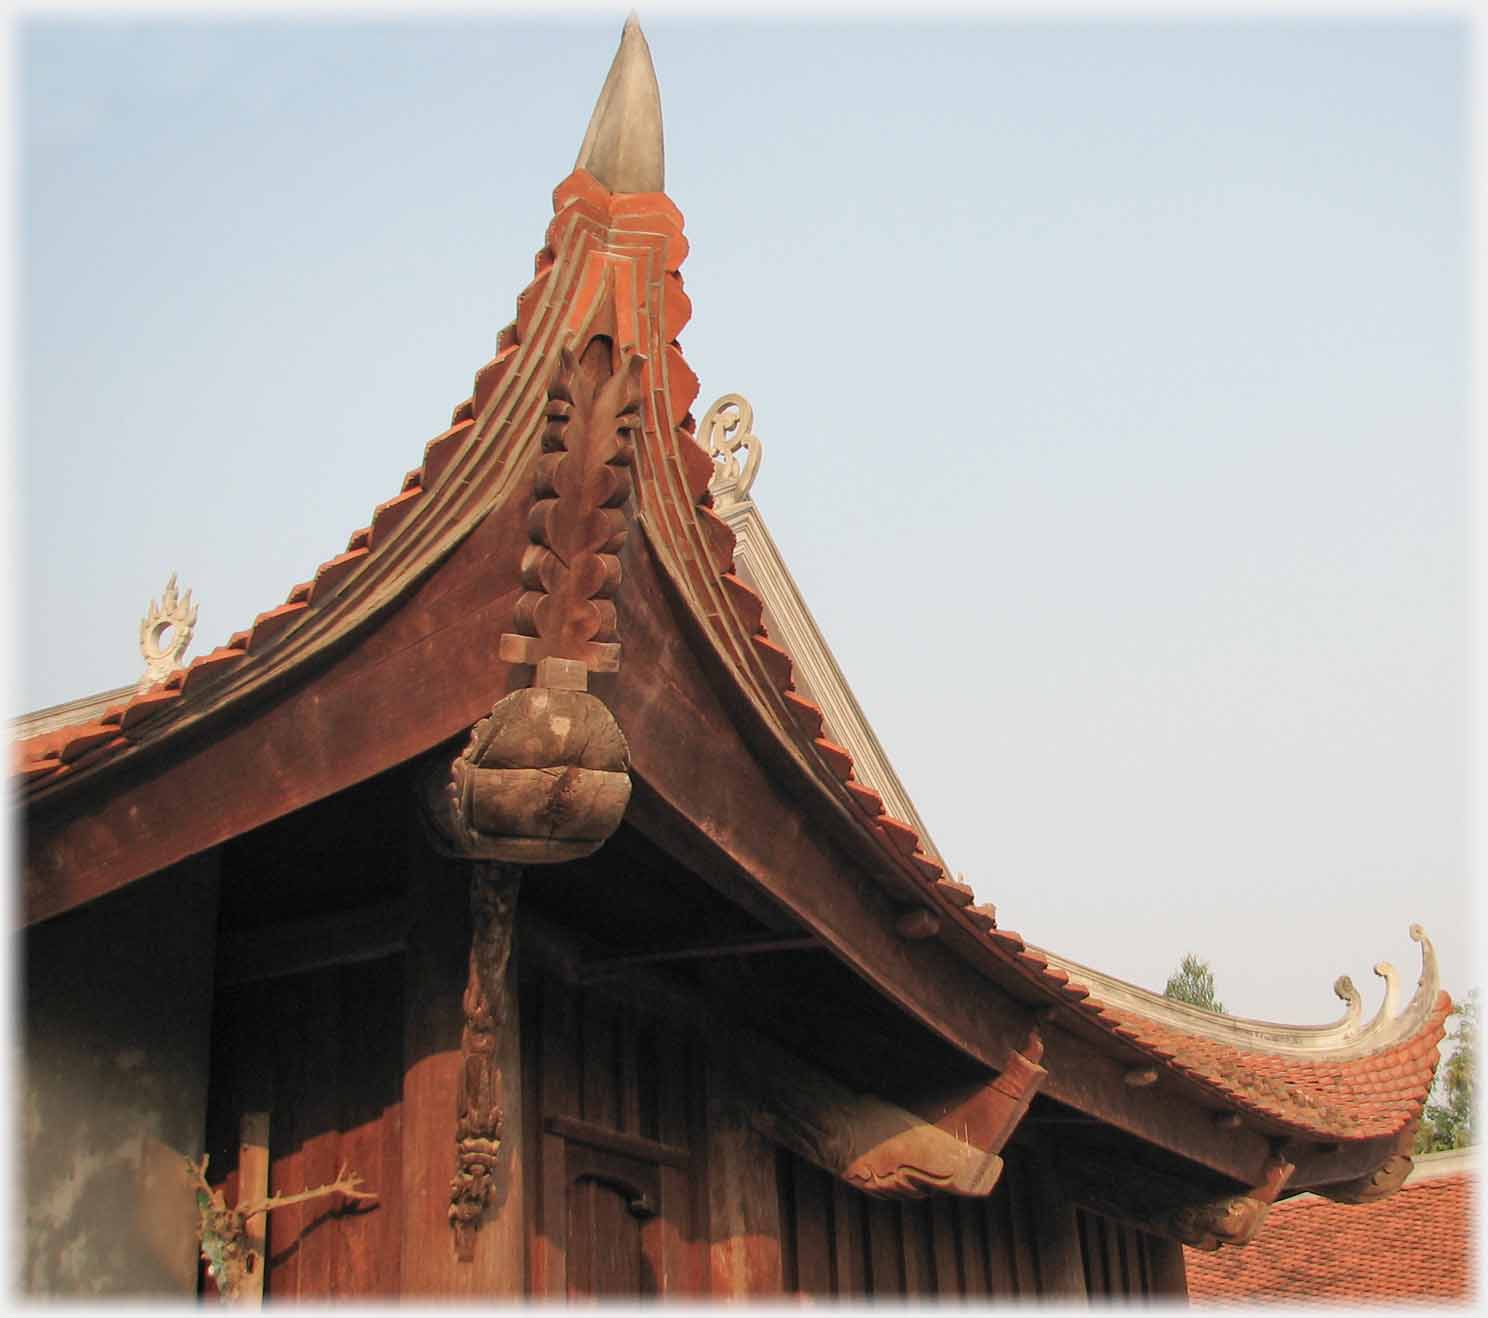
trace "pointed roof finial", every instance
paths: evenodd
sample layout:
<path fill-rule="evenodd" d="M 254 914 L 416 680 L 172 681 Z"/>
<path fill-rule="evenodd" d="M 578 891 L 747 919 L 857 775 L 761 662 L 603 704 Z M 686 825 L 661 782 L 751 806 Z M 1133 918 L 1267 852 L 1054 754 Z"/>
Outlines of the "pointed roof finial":
<path fill-rule="evenodd" d="M 618 49 L 598 99 L 574 167 L 585 170 L 614 193 L 664 192 L 664 154 L 660 96 L 649 48 L 634 11 L 626 21 Z"/>

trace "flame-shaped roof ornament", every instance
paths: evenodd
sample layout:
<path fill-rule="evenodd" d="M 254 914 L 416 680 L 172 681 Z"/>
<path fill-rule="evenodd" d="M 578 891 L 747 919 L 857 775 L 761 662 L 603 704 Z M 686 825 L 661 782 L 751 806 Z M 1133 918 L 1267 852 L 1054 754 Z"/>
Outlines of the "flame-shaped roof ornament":
<path fill-rule="evenodd" d="M 164 680 L 181 667 L 181 660 L 192 639 L 197 618 L 198 606 L 193 604 L 191 590 L 187 590 L 182 598 L 177 592 L 177 574 L 173 572 L 170 576 L 161 599 L 151 601 L 139 627 L 139 647 L 146 664 L 145 671 L 138 683 L 138 689 L 142 691 Z"/>
<path fill-rule="evenodd" d="M 660 95 L 649 48 L 634 11 L 626 21 L 618 49 L 594 109 L 574 167 L 586 171 L 614 193 L 664 192 L 664 153 Z"/>

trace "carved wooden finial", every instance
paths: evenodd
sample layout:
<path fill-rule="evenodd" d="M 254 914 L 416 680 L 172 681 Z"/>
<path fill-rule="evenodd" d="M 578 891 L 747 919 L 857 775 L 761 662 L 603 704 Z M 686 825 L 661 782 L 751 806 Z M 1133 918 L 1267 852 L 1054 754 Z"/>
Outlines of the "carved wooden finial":
<path fill-rule="evenodd" d="M 640 423 L 642 355 L 626 352 L 617 371 L 611 372 L 611 343 L 597 335 L 578 359 L 565 344 L 549 387 L 548 418 L 535 480 L 536 499 L 528 519 L 531 543 L 522 560 L 523 593 L 514 612 L 514 631 L 500 636 L 499 656 L 507 662 L 536 665 L 549 657 L 581 662 L 589 672 L 615 672 L 621 663 L 612 596 L 620 581 L 619 551 L 628 533 L 623 508 L 632 490 L 629 468 Z"/>
<path fill-rule="evenodd" d="M 139 649 L 147 665 L 139 683 L 139 689 L 143 690 L 163 680 L 181 666 L 180 662 L 193 637 L 198 609 L 192 602 L 190 589 L 179 597 L 177 590 L 177 575 L 172 573 L 160 600 L 150 602 L 146 616 L 139 623 Z"/>
<path fill-rule="evenodd" d="M 664 146 L 659 89 L 648 45 L 634 11 L 626 21 L 620 44 L 594 109 L 574 167 L 586 171 L 614 193 L 664 192 Z"/>
<path fill-rule="evenodd" d="M 721 512 L 731 505 L 746 501 L 759 467 L 762 443 L 753 432 L 753 407 L 741 394 L 731 393 L 720 397 L 708 408 L 697 428 L 698 441 L 715 461 L 715 472 L 709 487 L 717 510 Z M 739 457 L 741 449 L 745 454 L 742 464 Z"/>

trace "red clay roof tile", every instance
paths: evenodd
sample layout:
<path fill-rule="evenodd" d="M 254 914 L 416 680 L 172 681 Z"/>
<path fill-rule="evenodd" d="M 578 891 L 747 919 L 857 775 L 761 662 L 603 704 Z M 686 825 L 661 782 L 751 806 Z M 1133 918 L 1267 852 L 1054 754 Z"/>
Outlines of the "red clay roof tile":
<path fill-rule="evenodd" d="M 1259 1235 L 1248 1246 L 1211 1252 L 1184 1250 L 1191 1303 L 1216 1306 L 1299 1301 L 1379 1305 L 1413 1301 L 1468 1302 L 1476 1290 L 1473 1266 L 1473 1213 L 1476 1190 L 1476 1174 L 1462 1172 L 1409 1181 L 1392 1196 L 1368 1205 L 1346 1205 L 1307 1195 L 1274 1205 Z"/>

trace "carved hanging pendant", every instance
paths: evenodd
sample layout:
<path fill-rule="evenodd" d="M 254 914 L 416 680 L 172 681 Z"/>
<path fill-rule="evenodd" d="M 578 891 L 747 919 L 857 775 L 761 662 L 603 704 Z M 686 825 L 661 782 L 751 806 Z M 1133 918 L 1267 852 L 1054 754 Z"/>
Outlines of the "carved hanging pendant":
<path fill-rule="evenodd" d="M 472 928 L 468 980 L 463 1000 L 462 1063 L 457 1101 L 457 1169 L 451 1183 L 450 1218 L 457 1256 L 464 1262 L 473 1259 L 474 1243 L 493 1184 L 496 1164 L 503 1137 L 504 1103 L 503 1077 L 496 1055 L 508 1018 L 510 1005 L 506 981 L 521 868 L 501 863 L 479 863 L 473 866 L 470 884 Z"/>

